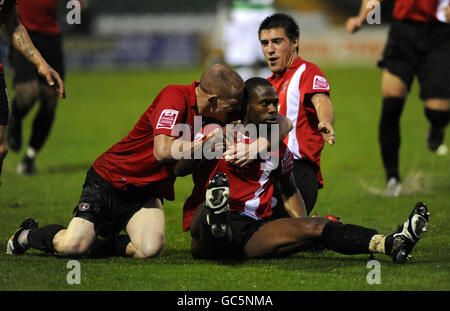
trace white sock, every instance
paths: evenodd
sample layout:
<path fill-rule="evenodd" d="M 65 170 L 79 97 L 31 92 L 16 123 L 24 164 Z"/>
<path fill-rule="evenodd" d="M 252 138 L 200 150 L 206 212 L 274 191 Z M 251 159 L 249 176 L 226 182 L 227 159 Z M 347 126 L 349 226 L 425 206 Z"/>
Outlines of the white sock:
<path fill-rule="evenodd" d="M 30 230 L 29 229 L 27 230 L 23 230 L 20 234 L 17 241 L 22 247 L 27 248 L 28 246 L 28 242 L 27 237 Z"/>
<path fill-rule="evenodd" d="M 369 251 L 375 253 L 381 253 L 385 254 L 385 244 L 386 236 L 384 235 L 374 235 L 371 239 L 369 245 Z"/>
<path fill-rule="evenodd" d="M 35 157 L 37 153 L 37 152 L 34 148 L 30 147 L 28 147 L 26 151 L 26 156 L 29 158 L 33 158 L 31 159 L 35 158 Z"/>

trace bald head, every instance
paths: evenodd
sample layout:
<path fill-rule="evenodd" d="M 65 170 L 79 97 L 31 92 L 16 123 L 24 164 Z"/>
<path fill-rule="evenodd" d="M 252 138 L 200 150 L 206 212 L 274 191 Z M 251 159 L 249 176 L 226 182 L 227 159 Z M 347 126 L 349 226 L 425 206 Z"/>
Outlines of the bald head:
<path fill-rule="evenodd" d="M 237 72 L 228 66 L 223 64 L 214 64 L 205 70 L 202 75 L 200 81 L 200 87 L 205 91 L 210 94 L 215 94 L 221 97 L 229 97 L 233 93 L 237 91 L 240 92 L 244 89 L 244 82 Z"/>

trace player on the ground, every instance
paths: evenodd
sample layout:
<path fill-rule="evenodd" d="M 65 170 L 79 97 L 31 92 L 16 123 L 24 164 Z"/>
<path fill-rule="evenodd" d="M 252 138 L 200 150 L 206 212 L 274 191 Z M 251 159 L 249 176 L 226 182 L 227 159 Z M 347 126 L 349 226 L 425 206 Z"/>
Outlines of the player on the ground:
<path fill-rule="evenodd" d="M 33 44 L 25 28 L 17 17 L 16 0 L 5 0 L 0 2 L 0 24 L 2 32 L 6 39 L 36 68 L 38 73 L 43 77 L 49 86 L 57 90 L 58 95 L 63 99 L 65 96 L 64 85 L 58 73 L 50 67 L 42 56 Z M 6 129 L 8 121 L 9 110 L 8 103 L 8 98 L 4 76 L 3 64 L 0 61 L 0 175 L 2 170 L 3 161 L 8 151 L 8 147 L 6 141 Z"/>
<path fill-rule="evenodd" d="M 176 156 L 185 153 L 193 154 L 196 148 L 201 148 L 205 142 L 193 142 L 193 131 L 198 125 L 193 123 L 197 115 L 223 122 L 228 120 L 231 114 L 240 110 L 244 82 L 240 76 L 228 66 L 217 64 L 205 69 L 200 80 L 188 85 L 170 85 L 163 89 L 141 117 L 129 134 L 96 159 L 87 174 L 80 200 L 73 212 L 73 217 L 67 228 L 60 225 L 48 225 L 38 229 L 36 220 L 30 218 L 25 221 L 7 243 L 7 254 L 22 254 L 30 247 L 44 251 L 69 256 L 77 256 L 86 254 L 99 236 L 113 239 L 122 229 L 128 234 L 117 237 L 113 247 L 114 255 L 144 258 L 160 256 L 164 248 L 165 236 L 165 218 L 163 208 L 163 199 L 174 200 L 174 182 L 176 177 L 173 173 Z M 179 125 L 190 127 L 192 134 L 188 137 L 180 137 Z M 171 150 L 177 141 L 177 150 Z"/>
<path fill-rule="evenodd" d="M 437 151 L 442 144 L 446 127 L 449 121 L 450 83 L 450 24 L 450 4 L 448 0 L 396 0 L 393 13 L 393 20 L 390 28 L 389 35 L 381 60 L 378 64 L 382 71 L 381 91 L 382 95 L 382 108 L 379 126 L 379 139 L 381 154 L 387 182 L 385 195 L 395 197 L 400 195 L 402 187 L 401 178 L 399 170 L 399 152 L 401 139 L 400 130 L 400 120 L 406 98 L 409 92 L 414 78 L 417 77 L 420 85 L 420 97 L 425 103 L 425 115 L 430 124 L 427 138 L 428 148 L 432 151 Z M 361 7 L 359 15 L 348 19 L 346 25 L 347 30 L 351 33 L 358 31 L 365 23 L 367 15 L 373 8 L 369 0 L 362 0 Z"/>
<path fill-rule="evenodd" d="M 408 259 L 413 248 L 426 230 L 429 214 L 426 205 L 421 202 L 417 203 L 412 212 L 399 231 L 388 235 L 379 234 L 376 230 L 350 224 L 346 224 L 319 217 L 308 217 L 302 198 L 294 182 L 292 156 L 284 144 L 273 155 L 279 157 L 280 163 L 275 170 L 270 161 L 265 161 L 265 166 L 255 162 L 245 169 L 237 168 L 222 158 L 209 172 L 211 178 L 206 187 L 205 204 L 199 206 L 194 215 L 190 228 L 192 239 L 192 253 L 194 258 L 201 259 L 281 257 L 296 253 L 312 243 L 320 243 L 329 249 L 344 254 L 358 254 L 383 253 L 392 257 L 395 263 L 404 263 Z M 244 104 L 246 115 L 243 124 L 272 124 L 278 101 L 277 92 L 265 79 L 254 78 L 246 81 Z M 269 219 L 272 207 L 272 193 L 276 183 L 283 198 L 284 206 L 291 217 L 281 218 L 273 220 Z M 243 136 L 244 141 L 250 139 Z"/>
<path fill-rule="evenodd" d="M 294 173 L 296 184 L 305 202 L 308 215 L 313 208 L 317 199 L 319 189 L 323 187 L 323 180 L 320 168 L 321 153 L 326 140 L 329 144 L 335 144 L 335 136 L 333 127 L 334 119 L 334 113 L 329 95 L 330 88 L 324 74 L 315 64 L 303 60 L 299 55 L 299 26 L 292 17 L 285 14 L 277 13 L 266 18 L 261 24 L 258 31 L 261 46 L 269 67 L 273 74 L 268 80 L 273 84 L 279 96 L 278 111 L 289 118 L 293 123 L 294 128 L 284 140 L 294 157 Z"/>
<path fill-rule="evenodd" d="M 7 139 L 9 148 L 18 153 L 22 146 L 22 121 L 38 100 L 40 104 L 39 109 L 34 118 L 29 142 L 25 155 L 16 170 L 20 174 L 31 175 L 36 173 L 35 158 L 49 136 L 57 108 L 58 98 L 50 86 L 41 78 L 33 65 L 15 48 L 11 47 L 10 54 L 11 63 L 14 70 L 13 81 L 15 95 L 12 101 L 11 110 L 7 132 Z M 64 80 L 65 71 L 63 55 L 61 31 L 57 19 L 57 0 L 20 0 L 17 5 L 19 19 L 27 30 L 30 37 L 36 47 L 51 66 L 59 73 L 60 77 Z"/>

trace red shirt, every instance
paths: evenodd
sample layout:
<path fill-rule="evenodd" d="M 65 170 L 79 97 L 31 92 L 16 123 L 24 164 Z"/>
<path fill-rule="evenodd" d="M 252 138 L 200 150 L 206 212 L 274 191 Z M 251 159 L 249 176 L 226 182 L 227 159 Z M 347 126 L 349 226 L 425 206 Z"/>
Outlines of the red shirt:
<path fill-rule="evenodd" d="M 32 31 L 51 34 L 57 34 L 61 33 L 60 27 L 59 27 L 57 19 L 57 4 L 58 0 L 19 0 L 18 3 L 18 14 L 19 18 L 24 26 L 28 31 Z"/>
<path fill-rule="evenodd" d="M 254 161 L 247 167 L 239 168 L 227 163 L 223 158 L 219 160 L 202 160 L 201 169 L 197 171 L 193 174 L 194 188 L 191 196 L 187 199 L 183 208 L 183 230 L 187 231 L 190 227 L 192 216 L 199 204 L 205 201 L 205 194 L 209 181 L 216 173 L 221 172 L 226 173 L 230 187 L 230 193 L 229 200 L 230 210 L 247 216 L 256 219 L 262 219 L 270 216 L 272 208 L 272 200 L 274 188 L 273 179 L 278 179 L 287 178 L 293 169 L 293 160 L 292 155 L 284 143 L 280 143 L 278 152 L 271 154 L 271 159 L 276 161 L 258 159 Z M 250 143 L 249 139 L 241 136 L 241 142 Z"/>
<path fill-rule="evenodd" d="M 306 158 L 316 164 L 319 169 L 317 174 L 320 185 L 323 186 L 323 180 L 320 169 L 320 157 L 324 144 L 324 140 L 318 128 L 318 123 L 317 113 L 311 101 L 306 95 L 311 95 L 315 93 L 330 93 L 330 88 L 327 79 L 319 67 L 312 63 L 305 61 L 299 56 L 289 68 L 284 71 L 281 75 L 273 75 L 268 78 L 275 88 L 279 97 L 278 111 L 289 118 L 293 124 L 293 128 L 284 141 L 296 160 Z"/>
<path fill-rule="evenodd" d="M 174 200 L 174 189 L 173 185 L 175 180 L 173 169 L 175 162 L 165 163 L 157 161 L 153 153 L 155 136 L 161 134 L 170 136 L 179 137 L 179 131 L 172 131 L 178 128 L 177 124 L 187 124 L 192 132 L 194 124 L 194 117 L 198 115 L 195 90 L 198 81 L 186 86 L 176 85 L 171 85 L 164 88 L 145 112 L 128 135 L 96 159 L 93 166 L 97 173 L 112 184 L 116 189 L 126 189 L 129 184 L 144 188 L 169 200 Z M 195 136 L 191 134 L 191 140 Z"/>
<path fill-rule="evenodd" d="M 445 18 L 443 16 L 442 8 L 449 5 L 449 0 L 396 0 L 393 13 L 393 18 L 400 20 L 411 20 L 419 22 L 429 22 L 438 21 L 445 22 Z"/>
<path fill-rule="evenodd" d="M 15 5 L 16 5 L 16 0 L 5 0 L 1 2 L 0 3 L 0 14 L 4 9 L 8 9 Z M 4 71 L 3 64 L 0 59 L 0 74 L 4 74 Z M 2 20 L 1 22 L 3 22 Z"/>

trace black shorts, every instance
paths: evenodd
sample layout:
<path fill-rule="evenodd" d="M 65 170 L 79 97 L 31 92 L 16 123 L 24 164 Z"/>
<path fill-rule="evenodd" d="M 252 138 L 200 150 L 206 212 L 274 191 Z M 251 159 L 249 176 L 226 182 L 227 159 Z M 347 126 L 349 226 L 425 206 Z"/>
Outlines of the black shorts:
<path fill-rule="evenodd" d="M 9 113 L 9 106 L 8 108 L 9 103 L 6 85 L 4 77 L 4 74 L 0 74 L 0 125 L 4 125 L 3 126 L 7 125 L 8 121 Z"/>
<path fill-rule="evenodd" d="M 308 216 L 314 207 L 317 200 L 319 190 L 321 186 L 318 180 L 317 175 L 318 168 L 316 164 L 306 159 L 299 160 L 295 160 L 294 165 L 293 172 L 296 185 L 304 201 Z M 272 209 L 272 218 L 277 219 L 277 218 L 290 217 L 287 213 L 284 208 L 281 196 L 276 193 L 275 195 L 277 198 L 278 204 Z"/>
<path fill-rule="evenodd" d="M 57 72 L 64 81 L 65 71 L 62 44 L 62 36 L 59 34 L 47 34 L 29 31 L 29 34 L 32 41 L 35 46 L 49 65 Z M 14 70 L 13 84 L 37 80 L 43 83 L 47 83 L 44 78 L 39 75 L 35 66 L 27 60 L 23 54 L 11 47 L 9 56 L 11 64 Z"/>
<path fill-rule="evenodd" d="M 393 20 L 389 32 L 388 40 L 385 47 L 382 57 L 378 64 L 379 67 L 384 68 L 401 79 L 406 85 L 409 91 L 415 75 L 418 78 L 420 87 L 420 98 L 423 100 L 434 98 L 441 98 L 446 99 L 450 98 L 450 25 L 438 22 L 432 23 L 422 23 L 418 22 Z"/>
<path fill-rule="evenodd" d="M 101 236 L 106 237 L 115 235 L 125 228 L 128 222 L 135 213 L 140 210 L 149 199 L 154 198 L 160 198 L 162 203 L 162 198 L 142 188 L 130 186 L 127 190 L 120 190 L 113 187 L 109 182 L 105 180 L 91 167 L 87 173 L 80 200 L 73 212 L 73 217 L 79 217 L 94 223 L 96 233 Z"/>
<path fill-rule="evenodd" d="M 259 228 L 263 224 L 268 220 L 257 220 L 247 216 L 239 214 L 238 212 L 231 212 L 229 224 L 232 232 L 233 237 L 232 248 L 232 253 L 231 257 L 238 258 L 242 258 L 244 254 L 244 249 L 248 241 Z"/>

